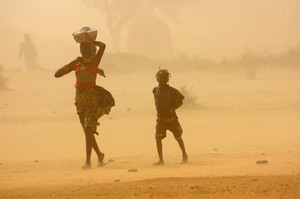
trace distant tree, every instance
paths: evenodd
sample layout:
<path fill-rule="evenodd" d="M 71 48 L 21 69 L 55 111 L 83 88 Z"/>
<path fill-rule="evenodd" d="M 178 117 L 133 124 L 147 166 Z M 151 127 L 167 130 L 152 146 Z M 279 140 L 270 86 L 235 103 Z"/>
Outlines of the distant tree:
<path fill-rule="evenodd" d="M 105 14 L 108 27 L 114 43 L 114 48 L 116 51 L 120 51 L 121 37 L 122 30 L 125 24 L 135 19 L 138 19 L 145 16 L 149 16 L 156 17 L 157 13 L 161 16 L 167 18 L 176 22 L 180 21 L 180 17 L 179 13 L 183 12 L 191 14 L 191 12 L 198 13 L 194 10 L 199 1 L 195 0 L 184 1 L 182 0 L 82 0 L 83 4 L 94 9 L 98 9 L 101 13 Z M 188 12 L 185 8 L 189 8 Z"/>
<path fill-rule="evenodd" d="M 298 45 L 292 48 L 291 48 L 285 52 L 280 56 L 281 62 L 286 65 L 288 65 L 294 67 L 300 67 L 300 44 L 298 44 Z"/>

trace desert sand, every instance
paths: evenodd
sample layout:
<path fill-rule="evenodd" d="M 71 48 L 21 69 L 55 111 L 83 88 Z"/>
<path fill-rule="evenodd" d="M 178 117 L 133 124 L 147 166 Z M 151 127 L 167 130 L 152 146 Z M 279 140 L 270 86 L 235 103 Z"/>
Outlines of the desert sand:
<path fill-rule="evenodd" d="M 98 84 L 108 89 L 115 96 L 116 106 L 112 109 L 111 114 L 100 119 L 99 136 L 96 138 L 109 163 L 102 168 L 96 168 L 96 155 L 92 154 L 93 168 L 89 170 L 81 170 L 84 160 L 84 136 L 75 112 L 74 99 L 74 73 L 58 79 L 53 78 L 54 70 L 31 72 L 7 70 L 5 74 L 8 78 L 7 86 L 12 90 L 0 92 L 0 198 L 300 198 L 300 69 L 285 67 L 260 67 L 254 77 L 249 78 L 245 70 L 219 71 L 201 71 L 177 72 L 169 67 L 172 77 L 169 84 L 177 88 L 186 85 L 196 95 L 198 106 L 192 108 L 182 107 L 177 112 L 184 131 L 183 137 L 189 156 L 189 164 L 179 164 L 181 157 L 179 147 L 170 132 L 163 142 L 166 166 L 155 167 L 151 166 L 157 159 L 154 136 L 155 114 L 152 89 L 156 84 L 155 77 L 156 69 L 143 73 L 114 74 L 107 71 L 107 78 L 98 78 Z"/>

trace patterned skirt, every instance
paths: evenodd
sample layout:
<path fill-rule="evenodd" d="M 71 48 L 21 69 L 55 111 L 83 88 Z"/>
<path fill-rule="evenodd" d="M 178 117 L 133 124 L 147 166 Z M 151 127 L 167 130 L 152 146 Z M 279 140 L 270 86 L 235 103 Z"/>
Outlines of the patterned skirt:
<path fill-rule="evenodd" d="M 105 114 L 107 115 L 110 113 L 111 107 L 115 106 L 115 101 L 111 93 L 102 87 L 98 86 L 90 88 L 76 88 L 76 92 L 75 103 L 77 111 L 77 114 L 84 115 L 84 127 L 88 126 L 95 127 L 98 125 L 98 119 Z"/>

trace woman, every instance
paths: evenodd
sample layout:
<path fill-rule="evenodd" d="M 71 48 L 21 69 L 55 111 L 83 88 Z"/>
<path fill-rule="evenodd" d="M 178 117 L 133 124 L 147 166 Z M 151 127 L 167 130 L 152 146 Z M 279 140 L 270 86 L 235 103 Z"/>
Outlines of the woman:
<path fill-rule="evenodd" d="M 98 41 L 86 42 L 80 43 L 80 51 L 82 56 L 77 58 L 61 68 L 56 71 L 55 76 L 57 78 L 61 77 L 71 72 L 71 71 L 75 71 L 76 77 L 76 92 L 75 103 L 80 122 L 82 126 L 85 133 L 86 145 L 86 160 L 85 164 L 82 169 L 91 169 L 91 153 L 93 148 L 98 157 L 98 166 L 103 166 L 104 154 L 100 150 L 96 141 L 94 134 L 98 134 L 96 130 L 98 124 L 97 120 L 104 114 L 108 114 L 110 110 L 110 107 L 114 105 L 114 102 L 110 104 L 106 103 L 102 104 L 105 99 L 105 96 L 101 96 L 101 91 L 104 89 L 96 85 L 96 80 L 97 74 L 101 75 L 105 77 L 103 70 L 98 67 L 104 52 L 106 46 L 103 42 Z M 96 46 L 99 48 L 97 52 Z"/>

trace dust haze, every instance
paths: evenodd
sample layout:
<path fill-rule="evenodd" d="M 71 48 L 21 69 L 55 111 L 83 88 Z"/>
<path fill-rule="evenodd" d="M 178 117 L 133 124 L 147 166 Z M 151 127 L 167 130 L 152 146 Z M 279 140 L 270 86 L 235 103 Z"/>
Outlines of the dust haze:
<path fill-rule="evenodd" d="M 300 170 L 296 166 L 300 161 L 300 122 L 300 0 L 261 1 L 231 0 L 226 1 L 210 0 L 192 0 L 188 1 L 172 0 L 113 0 L 109 1 L 85 0 L 46 1 L 30 0 L 1 1 L 0 14 L 0 61 L 0 165 L 3 169 L 1 175 L 7 182 L 2 184 L 3 189 L 16 186 L 22 187 L 22 178 L 30 179 L 27 184 L 34 186 L 45 183 L 44 177 L 55 180 L 54 174 L 49 171 L 57 172 L 61 182 L 67 184 L 83 177 L 82 183 L 92 179 L 92 183 L 100 180 L 76 171 L 84 164 L 85 150 L 84 135 L 77 116 L 74 104 L 75 90 L 75 74 L 71 73 L 59 79 L 54 78 L 54 71 L 80 56 L 79 47 L 71 35 L 85 25 L 98 30 L 97 40 L 104 42 L 107 47 L 100 65 L 106 74 L 106 78 L 98 76 L 97 83 L 111 92 L 116 102 L 109 116 L 101 117 L 96 138 L 102 151 L 106 154 L 106 158 L 115 160 L 97 175 L 104 182 L 112 182 L 117 179 L 130 181 L 158 177 L 183 176 L 187 177 L 216 176 L 299 174 Z M 154 170 L 151 166 L 157 159 L 157 155 L 154 136 L 156 115 L 152 90 L 157 84 L 155 75 L 159 67 L 168 69 L 171 74 L 170 85 L 180 90 L 185 96 L 184 104 L 177 112 L 183 131 L 183 136 L 193 172 L 189 166 L 175 170 L 181 158 L 180 149 L 170 132 L 163 141 L 165 160 L 170 170 Z M 270 162 L 268 171 L 256 168 L 255 161 L 263 159 Z M 145 171 L 133 176 L 123 175 L 122 169 L 138 168 Z M 96 164 L 96 156 L 92 153 L 92 163 Z M 63 173 L 68 170 L 70 175 L 66 177 Z"/>
<path fill-rule="evenodd" d="M 56 68 L 58 64 L 63 64 L 78 54 L 77 44 L 73 40 L 71 33 L 86 25 L 93 27 L 99 31 L 98 38 L 107 43 L 107 52 L 112 53 L 118 52 L 135 54 L 150 57 L 156 59 L 173 59 L 183 54 L 194 57 L 199 56 L 206 58 L 219 60 L 224 58 L 235 59 L 246 51 L 252 51 L 256 53 L 265 55 L 272 54 L 277 55 L 300 44 L 300 24 L 299 10 L 300 4 L 298 0 L 284 1 L 239 1 L 235 0 L 225 1 L 199 1 L 193 0 L 185 3 L 179 0 L 173 1 L 164 1 L 132 0 L 124 2 L 120 0 L 108 1 L 86 0 L 68 0 L 63 3 L 57 0 L 47 2 L 32 0 L 24 2 L 20 0 L 2 1 L 0 18 L 1 22 L 1 63 L 8 68 L 23 67 L 23 63 L 18 61 L 18 49 L 25 33 L 29 34 L 36 46 L 38 53 L 38 61 L 46 68 Z"/>

